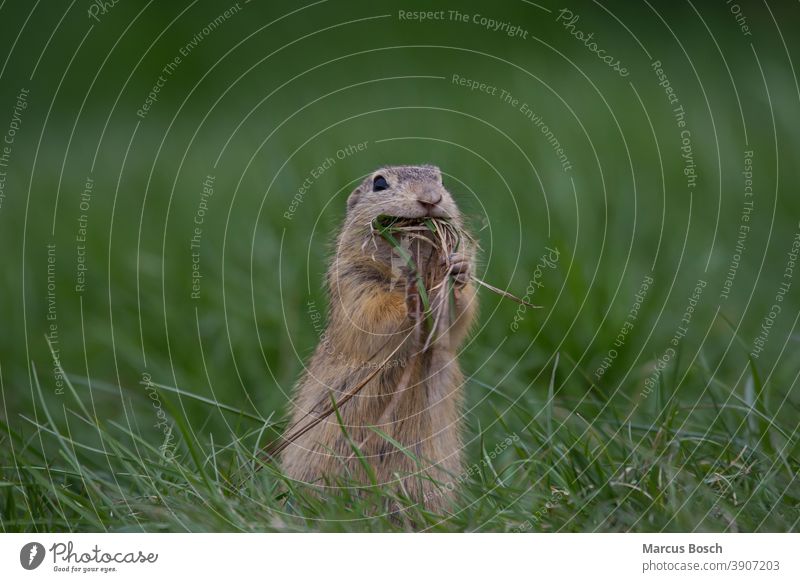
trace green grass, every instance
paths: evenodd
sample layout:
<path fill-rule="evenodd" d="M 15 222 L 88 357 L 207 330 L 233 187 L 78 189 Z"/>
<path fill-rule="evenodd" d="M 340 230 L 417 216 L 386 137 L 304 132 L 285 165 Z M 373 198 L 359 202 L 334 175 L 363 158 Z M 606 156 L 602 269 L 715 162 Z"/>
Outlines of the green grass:
<path fill-rule="evenodd" d="M 674 115 L 641 47 L 596 2 L 577 3 L 582 23 L 613 55 L 624 55 L 631 76 L 621 81 L 560 26 L 526 2 L 493 5 L 491 16 L 524 24 L 540 41 L 511 39 L 466 23 L 401 23 L 392 18 L 342 23 L 403 9 L 325 2 L 235 45 L 291 7 L 249 2 L 248 15 L 204 40 L 171 78 L 145 120 L 135 115 L 164 64 L 219 11 L 202 1 L 171 27 L 180 7 L 165 4 L 136 17 L 133 3 L 116 5 L 74 53 L 87 28 L 85 14 L 69 15 L 31 79 L 31 69 L 61 14 L 35 12 L 0 82 L 0 135 L 20 87 L 29 87 L 31 98 L 13 152 L 0 221 L 0 530 L 5 531 L 580 531 L 797 531 L 800 527 L 800 473 L 798 323 L 800 283 L 795 276 L 759 358 L 750 355 L 780 286 L 800 214 L 796 87 L 783 46 L 768 12 L 749 11 L 759 63 L 724 6 L 695 6 L 714 33 L 714 43 L 690 6 L 658 7 L 693 60 L 691 68 L 671 35 L 646 4 L 614 9 L 662 63 L 688 114 L 698 175 L 699 190 L 689 196 Z M 259 460 L 258 450 L 281 434 L 290 390 L 320 338 L 327 308 L 322 279 L 348 194 L 363 175 L 386 163 L 436 163 L 483 249 L 477 277 L 543 308 L 532 310 L 482 289 L 480 323 L 459 358 L 466 374 L 465 467 L 452 513 L 436 516 L 411 506 L 400 516 L 376 516 L 384 506 L 406 502 L 390 489 L 373 486 L 319 498 Z M 545 137 L 518 109 L 492 96 L 451 83 L 453 73 L 496 85 L 527 103 L 556 133 L 574 169 L 566 173 Z M 741 224 L 744 148 L 754 149 L 755 200 L 747 242 L 728 300 L 720 297 Z M 80 194 L 89 173 L 96 183 L 88 221 L 87 289 L 75 292 Z M 207 175 L 215 177 L 202 232 L 200 298 L 192 299 L 190 238 Z M 58 343 L 49 345 L 47 244 L 56 244 L 54 275 Z M 0 11 L 5 51 L 28 15 L 19 3 Z M 615 345 L 645 275 L 654 278 L 625 342 Z M 707 281 L 685 336 L 672 344 L 698 278 Z M 330 156 L 337 161 L 314 180 L 289 220 L 285 216 L 300 185 Z M 50 347 L 56 348 L 69 385 L 59 386 Z M 337 149 L 367 141 L 367 149 L 338 160 Z M 260 57 L 313 32 L 243 75 Z M 602 376 L 596 373 L 612 347 L 619 353 Z M 772 6 L 780 23 L 793 21 L 788 7 Z M 548 247 L 560 253 L 553 267 L 540 262 Z M 659 374 L 654 373 L 671 346 L 676 350 Z M 55 92 L 73 53 L 72 69 Z M 795 64 L 796 47 L 784 31 Z M 484 4 L 463 10 L 490 12 Z"/>
<path fill-rule="evenodd" d="M 159 400 L 173 419 L 177 446 L 168 454 L 142 435 L 139 425 L 126 426 L 115 420 L 97 418 L 79 395 L 90 385 L 84 377 L 68 380 L 68 397 L 63 409 L 65 421 L 59 428 L 44 398 L 39 398 L 24 438 L 3 423 L 3 449 L 12 451 L 15 467 L 4 467 L 2 521 L 5 531 L 406 531 L 790 531 L 797 529 L 800 511 L 797 489 L 797 428 L 769 422 L 771 412 L 747 403 L 718 381 L 707 386 L 706 406 L 682 406 L 671 386 L 663 382 L 654 396 L 660 413 L 644 424 L 586 393 L 576 413 L 577 402 L 557 397 L 555 387 L 562 370 L 553 366 L 547 397 L 513 396 L 500 388 L 472 378 L 469 387 L 483 410 L 467 445 L 469 465 L 452 481 L 462 484 L 452 515 L 427 513 L 390 488 L 341 480 L 338 493 L 321 498 L 287 479 L 258 450 L 276 427 L 273 422 L 204 397 L 194 396 L 167 386 L 157 388 Z M 210 416 L 222 416 L 232 429 L 226 441 L 187 426 L 178 401 L 199 402 Z M 147 398 L 132 396 L 125 417 L 147 404 Z M 117 387 L 97 385 L 92 388 L 97 400 Z M 393 503 L 407 509 L 390 515 L 383 509 Z M 694 381 L 705 385 L 707 377 L 700 366 Z M 78 442 L 71 435 L 89 433 L 93 438 Z M 50 443 L 48 456 L 41 453 L 41 442 Z M 471 408 L 468 418 L 473 419 L 479 414 Z"/>

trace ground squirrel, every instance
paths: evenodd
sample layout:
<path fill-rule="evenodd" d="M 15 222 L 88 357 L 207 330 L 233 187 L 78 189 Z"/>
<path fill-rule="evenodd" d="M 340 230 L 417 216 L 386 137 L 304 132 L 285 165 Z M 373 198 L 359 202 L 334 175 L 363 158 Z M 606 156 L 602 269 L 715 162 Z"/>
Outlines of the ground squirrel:
<path fill-rule="evenodd" d="M 456 252 L 443 258 L 432 246 L 416 240 L 407 245 L 417 258 L 418 270 L 452 281 L 452 299 L 446 294 L 445 322 L 432 343 L 419 335 L 419 295 L 414 293 L 409 268 L 397 268 L 397 250 L 380 237 L 374 237 L 373 220 L 385 216 L 407 219 L 440 218 L 465 233 L 462 217 L 450 193 L 444 188 L 439 168 L 427 165 L 383 167 L 366 178 L 348 197 L 346 216 L 327 275 L 330 304 L 327 328 L 295 391 L 291 420 L 280 459 L 288 478 L 325 487 L 335 486 L 337 477 L 347 475 L 368 484 L 363 462 L 367 461 L 379 484 L 390 484 L 435 512 L 446 508 L 461 470 L 461 405 L 464 379 L 456 357 L 476 315 L 476 289 L 471 279 L 476 249 L 472 239 L 463 239 Z M 320 414 L 358 385 L 363 385 L 356 395 L 337 407 L 343 424 L 331 413 L 299 436 L 290 437 L 292 430 Z M 353 452 L 353 443 L 364 452 L 361 460 Z M 386 433 L 392 441 L 378 434 L 375 429 Z M 402 445 L 404 453 L 391 443 Z"/>

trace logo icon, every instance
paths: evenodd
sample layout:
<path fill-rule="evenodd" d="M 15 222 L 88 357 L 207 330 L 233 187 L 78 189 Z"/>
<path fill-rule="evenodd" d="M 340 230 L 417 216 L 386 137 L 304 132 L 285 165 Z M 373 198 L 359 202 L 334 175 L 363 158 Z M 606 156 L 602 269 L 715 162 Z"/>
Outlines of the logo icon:
<path fill-rule="evenodd" d="M 27 570 L 33 570 L 40 566 L 45 557 L 45 549 L 43 545 L 37 542 L 30 542 L 23 546 L 20 552 L 20 562 L 23 568 Z"/>

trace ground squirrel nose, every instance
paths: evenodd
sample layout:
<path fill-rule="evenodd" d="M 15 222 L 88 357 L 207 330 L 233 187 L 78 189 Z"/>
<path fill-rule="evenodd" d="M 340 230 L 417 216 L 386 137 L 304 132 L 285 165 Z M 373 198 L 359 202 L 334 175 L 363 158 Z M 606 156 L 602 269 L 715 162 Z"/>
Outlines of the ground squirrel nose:
<path fill-rule="evenodd" d="M 418 201 L 423 205 L 427 207 L 437 205 L 441 201 L 442 197 L 441 193 L 437 190 L 424 190 L 419 192 L 417 196 Z"/>

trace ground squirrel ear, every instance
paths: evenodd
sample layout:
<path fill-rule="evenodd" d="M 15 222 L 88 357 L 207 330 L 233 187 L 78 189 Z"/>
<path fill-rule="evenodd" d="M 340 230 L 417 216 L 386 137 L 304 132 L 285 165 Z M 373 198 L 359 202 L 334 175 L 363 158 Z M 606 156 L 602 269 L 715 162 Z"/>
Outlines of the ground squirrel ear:
<path fill-rule="evenodd" d="M 347 211 L 349 212 L 355 206 L 358 201 L 361 192 L 359 187 L 354 190 L 349 196 L 347 200 Z"/>

